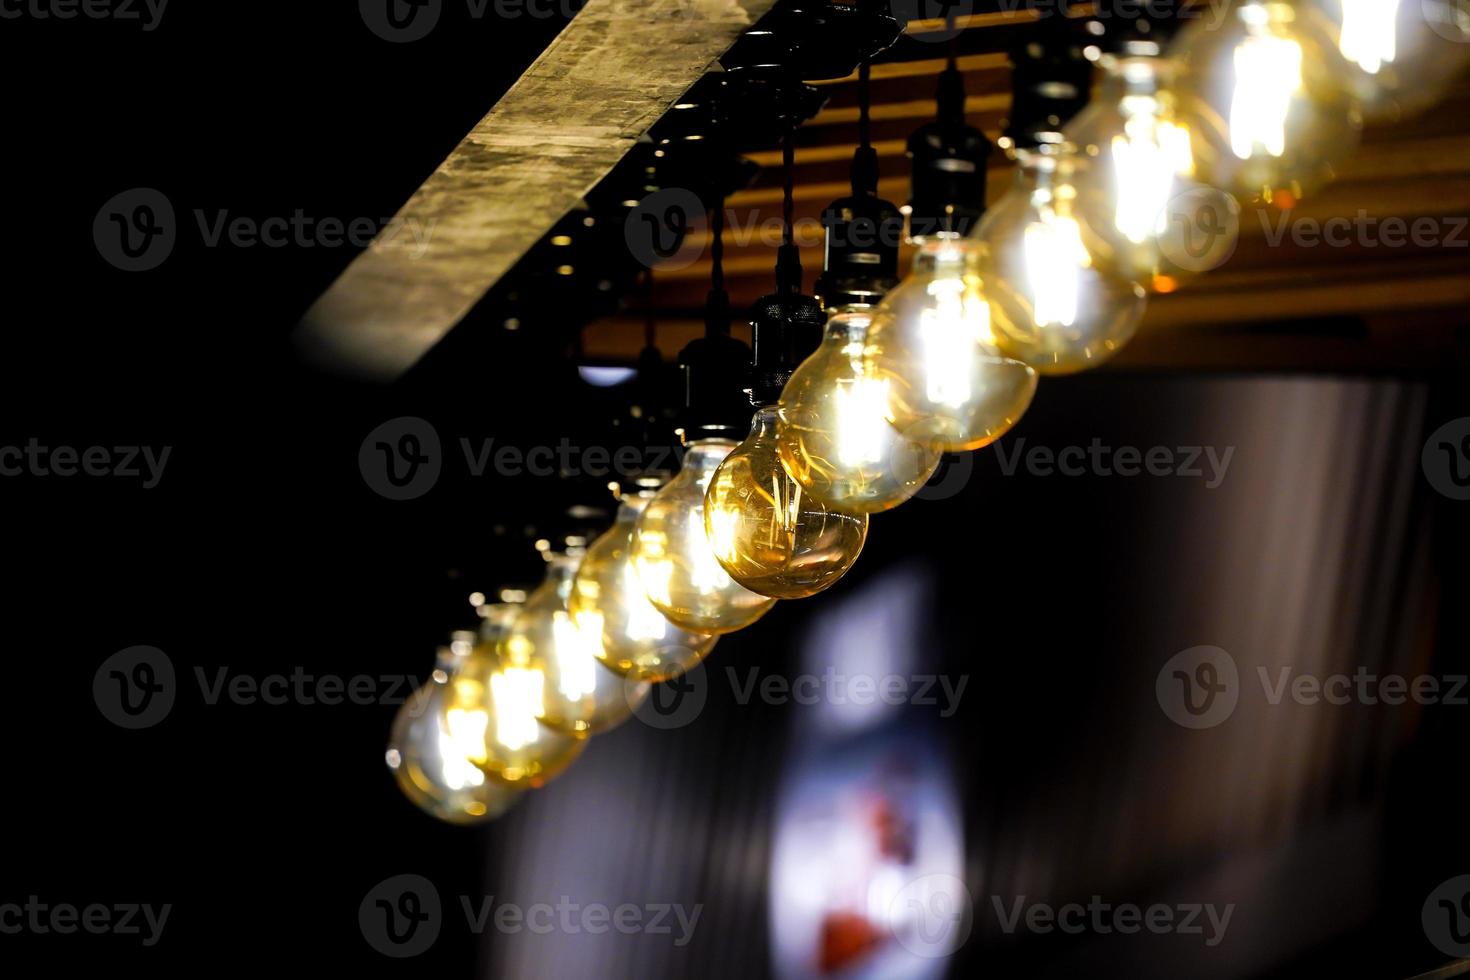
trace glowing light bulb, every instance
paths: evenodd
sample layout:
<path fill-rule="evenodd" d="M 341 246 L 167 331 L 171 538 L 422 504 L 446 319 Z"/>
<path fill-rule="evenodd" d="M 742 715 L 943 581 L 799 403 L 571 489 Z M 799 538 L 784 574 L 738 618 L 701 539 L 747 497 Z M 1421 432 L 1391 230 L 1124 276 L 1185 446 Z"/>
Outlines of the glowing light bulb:
<path fill-rule="evenodd" d="M 989 444 L 1009 430 L 1027 409 L 1036 389 L 1035 371 L 999 350 L 979 268 L 979 246 L 968 239 L 937 237 L 921 245 L 910 276 L 884 298 L 866 329 L 865 374 L 888 383 L 889 404 L 887 416 L 903 438 L 935 450 L 964 451 Z M 900 469 L 899 479 L 906 482 L 909 475 Z"/>
<path fill-rule="evenodd" d="M 450 672 L 459 669 L 458 657 L 442 650 L 439 665 L 430 681 L 407 698 L 395 717 L 385 758 L 397 784 L 410 801 L 430 815 L 451 824 L 473 824 L 493 819 L 508 810 L 520 797 L 519 789 L 486 776 L 475 761 L 484 756 L 484 725 L 465 724 L 462 713 L 451 707 Z"/>
<path fill-rule="evenodd" d="M 917 494 L 938 466 L 941 451 L 904 437 L 894 425 L 890 410 L 894 380 L 876 372 L 867 338 L 872 318 L 867 312 L 838 313 L 829 320 L 821 347 L 799 366 L 783 390 L 778 408 L 778 450 L 783 468 L 813 497 L 848 512 L 871 513 L 889 509 Z"/>
<path fill-rule="evenodd" d="M 1336 41 L 1337 51 L 1348 64 L 1343 79 L 1369 119 L 1396 119 L 1423 111 L 1435 103 L 1452 86 L 1470 61 L 1470 6 L 1451 0 L 1314 0 L 1301 6 L 1301 16 L 1319 16 L 1325 23 L 1325 32 Z"/>
<path fill-rule="evenodd" d="M 785 599 L 809 597 L 835 584 L 857 559 L 867 536 L 867 514 L 849 513 L 816 499 L 785 471 L 778 450 L 778 416 L 775 407 L 757 409 L 750 435 L 722 461 L 710 482 L 705 496 L 704 519 L 708 540 L 719 563 L 735 581 L 758 594 Z"/>
<path fill-rule="evenodd" d="M 1049 147 L 1044 151 L 1018 152 L 1016 184 L 988 213 L 976 231 L 982 246 L 980 270 L 986 281 L 996 341 L 1001 350 L 1044 374 L 1066 374 L 1097 365 L 1112 356 L 1132 337 L 1146 305 L 1142 288 L 1127 279 L 1104 271 L 1095 263 L 1083 239 L 1083 227 L 1076 212 L 1078 193 L 1075 181 L 1084 161 L 1067 147 Z"/>
<path fill-rule="evenodd" d="M 648 694 L 649 685 L 625 678 L 604 664 L 601 631 L 588 619 L 580 623 L 568 607 L 581 557 L 555 553 L 549 560 L 547 579 L 530 595 L 499 644 L 499 658 L 506 669 L 523 668 L 541 675 L 539 719 L 552 728 L 577 736 L 603 732 L 626 720 Z"/>
<path fill-rule="evenodd" d="M 651 491 L 623 498 L 614 525 L 590 546 L 573 581 L 569 608 L 578 625 L 593 635 L 601 635 L 602 642 L 596 654 L 608 667 L 628 677 L 652 682 L 672 679 L 703 659 L 715 645 L 717 636 L 688 631 L 675 626 L 649 601 L 632 560 L 633 528 L 653 495 Z"/>
<path fill-rule="evenodd" d="M 737 444 L 725 439 L 699 439 L 688 446 L 680 473 L 647 504 L 635 525 L 632 542 L 633 562 L 647 597 L 662 614 L 681 629 L 708 634 L 723 634 L 749 626 L 769 610 L 776 600 L 749 590 L 730 577 L 718 560 L 707 534 L 704 515 L 705 493 L 717 467 Z"/>
<path fill-rule="evenodd" d="M 1334 167 L 1353 150 L 1360 127 L 1359 111 L 1343 85 L 1347 66 L 1335 49 L 1324 18 L 1309 9 L 1277 0 L 1248 0 L 1235 4 L 1225 22 L 1214 29 L 1200 20 L 1182 30 L 1172 47 L 1182 68 L 1175 88 L 1179 118 L 1191 133 L 1198 174 L 1204 182 L 1286 207 L 1334 176 Z"/>
<path fill-rule="evenodd" d="M 1175 71 L 1174 63 L 1159 56 L 1158 45 L 1151 41 L 1129 41 L 1122 54 L 1103 56 L 1104 79 L 1097 98 L 1068 124 L 1064 134 L 1086 162 L 1073 177 L 1080 234 L 1091 259 L 1109 274 L 1162 290 L 1173 290 L 1184 277 L 1218 266 L 1234 249 L 1238 209 L 1232 197 L 1194 181 L 1195 165 L 1190 129 L 1176 116 L 1174 96 L 1167 86 Z"/>
<path fill-rule="evenodd" d="M 585 747 L 585 738 L 555 730 L 538 719 L 543 714 L 547 680 L 541 669 L 504 664 L 491 645 L 480 644 L 450 678 L 437 725 L 489 782 L 518 788 L 539 787 L 569 766 Z"/>

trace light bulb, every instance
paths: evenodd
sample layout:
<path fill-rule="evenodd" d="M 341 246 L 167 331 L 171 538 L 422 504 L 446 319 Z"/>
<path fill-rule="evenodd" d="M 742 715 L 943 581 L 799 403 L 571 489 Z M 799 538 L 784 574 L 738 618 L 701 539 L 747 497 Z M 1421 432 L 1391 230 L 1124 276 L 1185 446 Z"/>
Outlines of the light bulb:
<path fill-rule="evenodd" d="M 530 595 L 499 644 L 499 658 L 506 669 L 526 669 L 542 677 L 540 720 L 554 729 L 577 736 L 603 732 L 626 720 L 648 694 L 649 685 L 629 680 L 611 670 L 602 660 L 600 631 L 583 627 L 568 609 L 574 579 L 581 557 L 556 553 L 549 558 L 547 579 Z"/>
<path fill-rule="evenodd" d="M 1470 62 L 1470 8 L 1453 0 L 1313 0 L 1307 5 L 1326 17 L 1328 35 L 1335 39 L 1337 51 L 1350 66 L 1345 81 L 1369 119 L 1394 119 L 1423 111 L 1440 98 Z"/>
<path fill-rule="evenodd" d="M 662 614 L 682 629 L 709 634 L 724 634 L 749 626 L 769 610 L 776 600 L 750 591 L 730 577 L 718 560 L 706 534 L 704 517 L 705 493 L 717 467 L 737 444 L 725 438 L 698 439 L 688 446 L 680 473 L 653 497 L 636 522 L 633 537 L 633 561 L 647 597 Z"/>
<path fill-rule="evenodd" d="M 626 677 L 653 682 L 672 679 L 702 660 L 716 644 L 717 636 L 687 631 L 673 624 L 649 601 L 632 560 L 632 535 L 637 520 L 652 498 L 652 491 L 623 497 L 614 525 L 590 546 L 573 581 L 569 607 L 578 626 L 602 637 L 600 649 L 594 651 L 606 665 Z"/>
<path fill-rule="evenodd" d="M 1234 230 L 1223 219 L 1227 211 L 1232 220 L 1237 209 L 1232 198 L 1197 183 L 1190 131 L 1175 113 L 1175 98 L 1166 86 L 1174 71 L 1173 63 L 1161 57 L 1156 42 L 1135 39 L 1120 54 L 1103 57 L 1104 78 L 1097 98 L 1065 127 L 1065 137 L 1087 160 L 1074 176 L 1079 227 L 1088 253 L 1100 268 L 1121 278 L 1168 291 L 1189 274 L 1206 270 L 1222 259 L 1220 249 L 1200 248 L 1198 239 Z M 1200 215 L 1200 207 L 1218 207 L 1216 214 Z"/>
<path fill-rule="evenodd" d="M 932 476 L 940 461 L 941 451 L 904 437 L 894 426 L 890 408 L 893 378 L 877 373 L 867 340 L 872 317 L 869 312 L 843 312 L 829 319 L 821 346 L 797 368 L 782 392 L 779 407 L 778 448 L 784 468 L 806 491 L 819 500 L 849 512 L 872 513 L 890 509 L 914 496 Z"/>
<path fill-rule="evenodd" d="M 462 656 L 444 649 L 430 681 L 407 698 L 394 718 L 385 759 L 399 787 L 411 802 L 434 817 L 452 824 L 472 824 L 490 820 L 506 812 L 520 798 L 520 789 L 486 775 L 477 764 L 484 755 L 483 738 L 461 724 L 451 725 L 447 711 L 454 692 L 449 679 L 459 668 Z"/>
<path fill-rule="evenodd" d="M 846 512 L 816 499 L 785 471 L 778 450 L 778 416 L 775 406 L 757 409 L 749 436 L 722 461 L 710 481 L 705 497 L 704 518 L 705 534 L 719 563 L 734 580 L 757 594 L 783 599 L 804 598 L 825 590 L 842 577 L 860 554 L 868 532 L 868 515 Z"/>
<path fill-rule="evenodd" d="M 1114 355 L 1131 338 L 1144 312 L 1144 291 L 1134 282 L 1101 270 L 1084 245 L 1082 225 L 1076 210 L 1078 192 L 1075 181 L 1084 161 L 1066 145 L 1018 151 L 1015 184 L 987 214 L 976 232 L 982 245 L 981 272 L 985 280 L 995 336 L 1001 350 L 1045 374 L 1066 374 L 1096 366 Z"/>
<path fill-rule="evenodd" d="M 1359 111 L 1345 88 L 1347 67 L 1328 36 L 1324 19 L 1306 6 L 1298 7 L 1280 0 L 1247 0 L 1234 4 L 1225 22 L 1213 28 L 1200 18 L 1181 31 L 1171 47 L 1182 67 L 1175 88 L 1179 118 L 1191 133 L 1198 174 L 1204 182 L 1286 208 L 1334 176 L 1334 169 L 1355 147 L 1361 125 Z"/>
<path fill-rule="evenodd" d="M 539 787 L 569 766 L 585 747 L 586 739 L 553 729 L 538 719 L 543 709 L 546 678 L 538 669 L 504 665 L 492 648 L 481 643 L 450 678 L 443 708 L 441 726 L 464 747 L 468 759 L 489 778 L 516 788 Z"/>
<path fill-rule="evenodd" d="M 884 299 L 873 316 L 866 335 L 867 373 L 888 383 L 888 417 L 903 437 L 936 450 L 958 451 L 984 447 L 1008 431 L 1027 409 L 1036 390 L 1035 371 L 998 350 L 979 266 L 979 248 L 973 240 L 944 236 L 925 241 L 920 247 L 911 274 Z"/>

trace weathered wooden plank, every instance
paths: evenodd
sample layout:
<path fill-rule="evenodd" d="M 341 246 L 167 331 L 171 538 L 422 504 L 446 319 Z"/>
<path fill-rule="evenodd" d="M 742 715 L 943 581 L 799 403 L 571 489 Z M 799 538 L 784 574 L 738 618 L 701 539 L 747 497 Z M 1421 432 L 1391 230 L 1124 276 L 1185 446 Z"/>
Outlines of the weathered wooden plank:
<path fill-rule="evenodd" d="M 353 374 L 387 380 L 403 372 L 449 331 L 525 252 L 629 151 L 630 146 L 775 0 L 591 0 L 399 212 L 431 231 L 427 247 L 407 236 L 399 240 L 386 236 L 364 252 L 308 311 L 297 333 L 304 351 L 316 361 Z"/>

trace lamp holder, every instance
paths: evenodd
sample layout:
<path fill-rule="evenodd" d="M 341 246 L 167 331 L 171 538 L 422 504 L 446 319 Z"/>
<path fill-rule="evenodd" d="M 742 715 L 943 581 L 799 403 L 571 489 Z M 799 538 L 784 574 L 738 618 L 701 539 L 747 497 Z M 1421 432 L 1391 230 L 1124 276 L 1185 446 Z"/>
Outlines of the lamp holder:
<path fill-rule="evenodd" d="M 826 311 L 865 309 L 876 305 L 888 291 L 898 285 L 898 257 L 904 231 L 904 217 L 896 205 L 877 196 L 878 158 L 870 143 L 868 121 L 868 66 L 866 62 L 860 67 L 859 86 L 861 145 L 855 150 L 851 168 L 851 194 L 833 201 L 822 213 L 821 220 L 825 231 L 823 271 L 815 283 L 814 293 Z"/>
<path fill-rule="evenodd" d="M 1084 45 L 1074 22 L 1063 15 L 1041 20 L 1037 30 L 1011 52 L 1013 97 L 1001 144 L 1009 153 L 1031 150 L 1063 142 L 1062 127 L 1088 103 L 1093 66 L 1084 53 Z"/>
<path fill-rule="evenodd" d="M 952 62 L 940 73 L 937 94 L 938 111 L 935 120 L 922 126 L 911 135 L 907 147 L 912 169 L 912 195 L 909 205 L 909 235 L 919 240 L 944 234 L 965 236 L 974 228 L 985 209 L 986 165 L 994 146 L 983 132 L 965 122 L 965 90 L 962 72 Z"/>

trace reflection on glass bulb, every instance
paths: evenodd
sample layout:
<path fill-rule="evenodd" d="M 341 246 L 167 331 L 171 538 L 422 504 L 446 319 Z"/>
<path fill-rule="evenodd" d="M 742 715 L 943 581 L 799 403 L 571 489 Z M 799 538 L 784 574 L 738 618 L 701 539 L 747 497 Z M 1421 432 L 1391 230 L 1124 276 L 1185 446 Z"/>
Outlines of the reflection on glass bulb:
<path fill-rule="evenodd" d="M 784 469 L 812 496 L 842 510 L 857 513 L 872 513 L 890 509 L 917 494 L 938 466 L 941 451 L 905 438 L 894 425 L 889 409 L 893 395 L 893 379 L 876 372 L 867 339 L 872 316 L 865 312 L 838 313 L 829 320 L 821 346 L 796 371 L 783 390 L 779 406 L 778 449 Z"/>
<path fill-rule="evenodd" d="M 976 233 L 984 246 L 981 263 L 999 349 L 1045 374 L 1065 374 L 1095 366 L 1111 357 L 1132 337 L 1144 310 L 1144 292 L 1137 284 L 1100 269 L 1083 243 L 1082 227 L 1075 212 L 1079 193 L 1075 182 L 1084 165 L 1083 159 L 1066 147 L 1051 147 L 1044 151 L 1018 153 L 1016 185 L 986 215 Z"/>
<path fill-rule="evenodd" d="M 1282 0 L 1248 0 L 1236 4 L 1227 20 L 1215 30 L 1198 20 L 1182 31 L 1174 44 L 1182 69 L 1176 88 L 1180 115 L 1194 138 L 1194 151 L 1201 178 L 1208 183 L 1287 207 L 1333 176 L 1333 167 L 1347 156 L 1356 142 L 1360 125 L 1358 110 L 1342 85 L 1347 66 L 1332 44 L 1325 19 L 1304 6 L 1300 9 Z"/>
<path fill-rule="evenodd" d="M 625 679 L 602 662 L 601 633 L 589 620 L 584 629 L 569 610 L 572 584 L 581 559 L 559 553 L 550 557 L 547 578 L 528 598 L 499 645 L 501 661 L 507 669 L 524 668 L 542 675 L 540 720 L 554 729 L 581 736 L 605 731 L 624 721 L 648 694 L 648 685 Z"/>
<path fill-rule="evenodd" d="M 440 713 L 442 727 L 471 763 L 492 780 L 518 788 L 539 787 L 569 766 L 585 747 L 585 739 L 557 731 L 538 720 L 544 709 L 545 675 L 538 669 L 506 665 L 489 644 L 480 644 L 450 678 L 445 703 Z"/>
<path fill-rule="evenodd" d="M 778 452 L 776 408 L 766 406 L 756 411 L 750 435 L 722 461 L 710 482 L 705 496 L 704 519 L 708 540 L 718 561 L 734 580 L 754 592 L 775 598 L 790 599 L 814 595 L 833 585 L 849 569 L 861 551 L 867 535 L 868 516 L 845 512 L 816 499 L 785 471 Z"/>
<path fill-rule="evenodd" d="M 455 824 L 473 824 L 500 816 L 520 798 L 519 789 L 487 777 L 475 762 L 484 756 L 484 725 L 465 725 L 462 713 L 449 707 L 449 672 L 458 669 L 458 658 L 441 651 L 440 665 L 430 682 L 413 693 L 401 706 L 394 721 L 385 758 L 401 790 L 416 806 L 438 819 Z"/>
<path fill-rule="evenodd" d="M 1345 82 L 1369 119 L 1395 119 L 1423 111 L 1434 104 L 1454 83 L 1470 61 L 1470 6 L 1455 0 L 1314 0 L 1301 4 L 1303 15 L 1321 17 L 1326 35 L 1335 37 L 1337 50 L 1347 64 Z"/>
<path fill-rule="evenodd" d="M 903 437 L 936 450 L 958 451 L 979 448 L 992 442 L 1011 428 L 1028 408 L 1037 383 L 1033 370 L 998 350 L 979 269 L 979 247 L 971 240 L 943 237 L 924 242 L 916 256 L 912 273 L 882 301 L 867 328 L 865 353 L 871 375 L 889 383 L 889 419 Z"/>
<path fill-rule="evenodd" d="M 1105 273 L 1163 291 L 1172 291 L 1184 277 L 1216 267 L 1234 252 L 1238 207 L 1230 196 L 1196 182 L 1192 136 L 1187 126 L 1176 117 L 1176 101 L 1168 86 L 1175 64 L 1159 56 L 1156 44 L 1138 41 L 1124 56 L 1106 56 L 1101 60 L 1106 73 L 1097 98 L 1068 124 L 1064 134 L 1085 162 L 1072 177 L 1076 193 L 1075 209 L 1086 250 Z"/>
<path fill-rule="evenodd" d="M 705 492 L 718 466 L 736 445 L 726 439 L 702 439 L 689 444 L 680 473 L 653 497 L 635 523 L 632 548 L 633 562 L 647 597 L 662 614 L 681 629 L 708 634 L 724 634 L 749 626 L 767 612 L 776 600 L 754 593 L 732 579 L 721 565 L 707 536 L 704 516 Z"/>
<path fill-rule="evenodd" d="M 631 552 L 633 529 L 653 494 L 623 497 L 614 525 L 590 546 L 573 581 L 569 607 L 579 627 L 595 636 L 600 635 L 603 641 L 596 653 L 603 663 L 627 677 L 651 682 L 672 679 L 703 659 L 715 645 L 717 636 L 682 630 L 667 619 L 648 599 L 634 565 Z"/>
<path fill-rule="evenodd" d="M 1386 62 L 1394 62 L 1396 53 L 1396 22 L 1400 0 L 1340 0 L 1341 18 L 1339 49 L 1343 56 L 1369 74 L 1377 74 Z"/>

